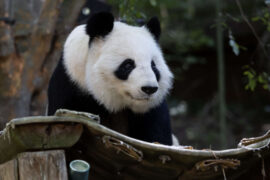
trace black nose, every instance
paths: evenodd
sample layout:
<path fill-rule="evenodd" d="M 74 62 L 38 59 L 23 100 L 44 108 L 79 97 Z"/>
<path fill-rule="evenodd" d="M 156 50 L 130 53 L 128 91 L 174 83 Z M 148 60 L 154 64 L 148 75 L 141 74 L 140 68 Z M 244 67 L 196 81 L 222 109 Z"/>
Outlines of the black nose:
<path fill-rule="evenodd" d="M 158 88 L 158 87 L 147 86 L 143 86 L 142 88 L 141 86 L 141 90 L 147 94 L 150 95 L 156 92 Z"/>

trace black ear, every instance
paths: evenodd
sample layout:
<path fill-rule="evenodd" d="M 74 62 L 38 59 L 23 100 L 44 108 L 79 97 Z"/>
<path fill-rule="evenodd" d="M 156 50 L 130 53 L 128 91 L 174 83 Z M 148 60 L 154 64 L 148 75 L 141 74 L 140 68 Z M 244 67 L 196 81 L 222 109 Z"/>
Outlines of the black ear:
<path fill-rule="evenodd" d="M 89 19 L 86 26 L 86 31 L 89 36 L 90 36 L 90 40 L 91 40 L 96 37 L 103 37 L 110 33 L 112 31 L 114 23 L 114 18 L 112 14 L 108 12 L 98 12 L 100 13 L 93 14 Z"/>
<path fill-rule="evenodd" d="M 151 35 L 152 33 L 156 41 L 158 41 L 161 33 L 160 23 L 157 17 L 152 17 L 148 22 L 146 25 L 147 29 L 151 32 Z"/>

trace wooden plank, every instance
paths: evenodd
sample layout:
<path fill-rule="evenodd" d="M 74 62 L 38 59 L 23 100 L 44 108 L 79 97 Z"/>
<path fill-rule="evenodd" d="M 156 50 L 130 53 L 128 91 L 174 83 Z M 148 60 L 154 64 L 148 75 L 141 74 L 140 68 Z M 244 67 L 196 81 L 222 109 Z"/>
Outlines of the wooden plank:
<path fill-rule="evenodd" d="M 18 179 L 17 164 L 17 160 L 15 159 L 13 160 L 11 160 L 5 163 L 0 165 L 0 180 L 16 180 Z"/>
<path fill-rule="evenodd" d="M 65 156 L 65 154 L 63 150 L 52 150 L 52 151 L 30 152 L 23 153 L 19 154 L 18 158 L 19 172 L 19 179 L 22 180 L 66 180 L 68 179 L 67 172 Z"/>

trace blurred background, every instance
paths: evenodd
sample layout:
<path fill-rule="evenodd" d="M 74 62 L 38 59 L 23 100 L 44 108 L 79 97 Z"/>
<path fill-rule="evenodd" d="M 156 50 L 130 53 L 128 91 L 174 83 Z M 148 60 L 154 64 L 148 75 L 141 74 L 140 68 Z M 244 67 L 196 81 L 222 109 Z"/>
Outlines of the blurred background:
<path fill-rule="evenodd" d="M 239 141 L 244 137 L 258 136 L 270 129 L 270 73 L 270 4 L 269 0 L 181 0 L 124 0 L 120 1 L 109 0 L 3 0 L 0 3 L 0 129 L 5 128 L 5 123 L 14 118 L 28 116 L 45 115 L 47 100 L 47 88 L 50 77 L 60 57 L 63 43 L 66 37 L 76 25 L 85 23 L 91 14 L 100 11 L 111 11 L 117 19 L 135 25 L 141 25 L 153 16 L 159 17 L 162 28 L 162 34 L 160 42 L 166 61 L 175 75 L 174 87 L 168 99 L 172 121 L 173 131 L 182 145 L 189 145 L 199 149 L 205 148 L 218 149 L 236 147 Z"/>

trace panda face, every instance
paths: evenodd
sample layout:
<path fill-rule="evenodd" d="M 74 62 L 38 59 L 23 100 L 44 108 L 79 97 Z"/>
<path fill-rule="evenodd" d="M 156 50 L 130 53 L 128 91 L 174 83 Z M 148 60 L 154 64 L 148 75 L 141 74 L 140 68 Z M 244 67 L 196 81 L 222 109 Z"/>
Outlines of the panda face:
<path fill-rule="evenodd" d="M 159 105 L 164 99 L 170 89 L 171 89 L 173 76 L 165 62 L 161 51 L 157 42 L 160 30 L 158 19 L 151 20 L 146 26 L 140 27 L 131 26 L 120 22 L 114 22 L 113 17 L 109 14 L 104 13 L 96 16 L 89 20 L 88 24 L 79 26 L 74 29 L 68 37 L 65 43 L 63 57 L 64 55 L 64 65 L 71 79 L 75 83 L 83 90 L 91 95 L 110 112 L 116 112 L 127 108 L 136 113 L 143 113 L 154 107 Z M 148 24 L 153 28 L 149 28 Z"/>
<path fill-rule="evenodd" d="M 126 96 L 127 96 L 133 100 L 144 101 L 148 101 L 158 90 L 158 80 L 156 75 L 154 71 L 153 70 L 154 67 L 157 73 L 158 72 L 157 67 L 151 65 L 155 65 L 152 59 L 150 68 L 148 64 L 148 66 L 144 68 L 139 68 L 143 66 L 139 64 L 137 69 L 135 60 L 130 59 L 126 59 L 119 65 L 116 71 L 114 71 L 114 75 L 120 80 L 120 83 L 126 83 L 126 91 L 124 92 Z M 131 87 L 127 84 L 132 84 L 138 86 L 130 89 L 127 87 Z M 138 83 L 138 78 L 146 80 Z M 153 77 L 153 73 L 156 76 L 156 77 Z M 148 74 L 147 71 L 151 71 Z M 144 74 L 145 78 L 142 78 Z"/>
<path fill-rule="evenodd" d="M 87 88 L 95 98 L 109 110 L 112 111 L 118 111 L 125 108 L 128 108 L 137 113 L 142 113 L 147 111 L 151 108 L 161 103 L 171 86 L 172 75 L 164 61 L 160 48 L 151 34 L 145 27 L 138 27 L 130 26 L 120 22 L 115 22 L 113 31 L 103 40 L 98 39 L 94 40 L 90 46 L 90 50 L 86 70 L 86 80 Z M 93 50 L 99 56 L 91 56 Z M 94 47 L 100 47 L 98 49 Z"/>

